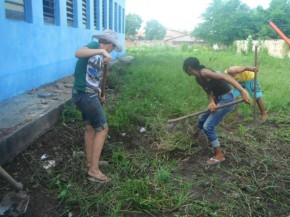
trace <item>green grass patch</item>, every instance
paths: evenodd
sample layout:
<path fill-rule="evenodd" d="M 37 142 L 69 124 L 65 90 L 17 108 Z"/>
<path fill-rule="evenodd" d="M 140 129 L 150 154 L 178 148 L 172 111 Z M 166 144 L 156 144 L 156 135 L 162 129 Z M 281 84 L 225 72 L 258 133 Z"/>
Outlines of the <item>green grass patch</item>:
<path fill-rule="evenodd" d="M 109 92 L 108 100 L 105 106 L 109 123 L 112 140 L 116 137 L 120 140 L 120 133 L 125 135 L 122 144 L 109 140 L 110 145 L 105 147 L 102 157 L 110 162 L 109 166 L 103 169 L 105 174 L 109 174 L 112 179 L 111 183 L 94 185 L 85 179 L 86 172 L 85 157 L 81 146 L 73 142 L 71 150 L 64 154 L 69 162 L 55 169 L 53 173 L 43 175 L 42 179 L 49 183 L 46 187 L 65 203 L 64 215 L 73 210 L 77 210 L 78 216 L 217 216 L 289 216 L 290 210 L 289 133 L 290 98 L 286 96 L 290 92 L 289 73 L 290 59 L 279 59 L 260 54 L 258 79 L 262 87 L 266 106 L 268 110 L 269 120 L 265 125 L 252 125 L 252 107 L 242 104 L 239 108 L 239 115 L 244 118 L 239 123 L 228 117 L 218 129 L 227 160 L 221 165 L 210 167 L 204 164 L 210 153 L 206 144 L 197 144 L 192 137 L 192 127 L 196 124 L 197 116 L 181 122 L 176 131 L 169 133 L 166 126 L 169 119 L 206 109 L 208 101 L 205 94 L 192 77 L 188 77 L 182 70 L 183 59 L 196 55 L 205 66 L 222 71 L 231 65 L 253 65 L 254 54 L 238 54 L 231 51 L 216 51 L 203 47 L 190 47 L 183 45 L 179 50 L 171 47 L 139 48 L 128 49 L 127 54 L 135 57 L 132 63 L 112 66 L 109 78 L 113 88 Z M 80 121 L 80 115 L 73 105 L 65 107 L 62 118 L 63 122 Z M 144 134 L 139 132 L 140 127 L 147 127 Z"/>

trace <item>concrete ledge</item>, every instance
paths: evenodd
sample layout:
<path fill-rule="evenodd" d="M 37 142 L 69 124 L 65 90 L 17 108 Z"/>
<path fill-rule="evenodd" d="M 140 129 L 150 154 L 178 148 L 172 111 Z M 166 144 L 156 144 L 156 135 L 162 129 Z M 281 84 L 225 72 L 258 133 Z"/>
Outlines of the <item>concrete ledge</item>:
<path fill-rule="evenodd" d="M 38 138 L 47 132 L 50 128 L 54 126 L 59 119 L 63 106 L 64 105 L 60 105 L 60 106 L 50 111 L 46 114 L 32 122 L 12 133 L 6 137 L 0 140 L 0 165 L 11 162 L 15 157 L 29 146 Z"/>
<path fill-rule="evenodd" d="M 52 83 L 30 91 L 2 102 L 0 102 L 0 165 L 3 165 L 12 161 L 15 157 L 29 146 L 36 140 L 54 126 L 59 119 L 62 111 L 63 105 L 71 99 L 71 93 L 73 80 L 73 76 L 70 76 Z"/>

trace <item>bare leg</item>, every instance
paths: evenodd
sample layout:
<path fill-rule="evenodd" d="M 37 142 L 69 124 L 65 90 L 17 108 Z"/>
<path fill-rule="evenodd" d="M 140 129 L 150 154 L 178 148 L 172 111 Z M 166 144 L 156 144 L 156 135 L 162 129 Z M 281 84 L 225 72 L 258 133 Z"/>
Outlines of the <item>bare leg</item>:
<path fill-rule="evenodd" d="M 236 104 L 234 110 L 232 111 L 233 115 L 233 117 L 234 121 L 238 121 L 238 104 Z M 239 98 L 237 97 L 234 99 L 236 100 Z"/>
<path fill-rule="evenodd" d="M 220 146 L 215 148 L 214 147 L 215 154 L 214 158 L 221 161 L 225 160 L 225 158 L 223 154 Z"/>
<path fill-rule="evenodd" d="M 93 142 L 95 134 L 95 132 L 94 128 L 90 125 L 86 125 L 85 128 L 85 132 L 84 137 L 86 153 L 87 165 L 89 168 L 91 164 L 91 160 L 92 156 L 91 157 L 92 152 Z"/>
<path fill-rule="evenodd" d="M 100 171 L 99 166 L 99 162 L 101 154 L 106 137 L 108 132 L 108 128 L 105 128 L 105 129 L 99 132 L 96 132 L 95 135 L 93 139 L 93 141 L 90 154 L 90 166 L 88 172 L 89 175 L 94 177 L 102 181 L 105 181 L 109 179 Z"/>
<path fill-rule="evenodd" d="M 256 100 L 261 113 L 262 122 L 265 122 L 267 118 L 267 112 L 265 108 L 264 103 L 262 99 L 263 98 L 260 98 Z"/>
<path fill-rule="evenodd" d="M 225 159 L 224 155 L 223 154 L 220 146 L 215 148 L 214 149 L 214 153 L 215 151 L 214 157 L 210 158 L 207 162 L 207 164 L 211 165 L 220 163 L 224 161 Z"/>

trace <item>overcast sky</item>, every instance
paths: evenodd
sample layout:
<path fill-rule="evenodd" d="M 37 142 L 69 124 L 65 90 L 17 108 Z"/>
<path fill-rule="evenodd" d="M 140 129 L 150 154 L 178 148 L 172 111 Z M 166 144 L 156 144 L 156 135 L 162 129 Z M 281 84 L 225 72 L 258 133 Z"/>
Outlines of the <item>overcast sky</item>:
<path fill-rule="evenodd" d="M 161 23 L 163 26 L 177 30 L 185 30 L 192 31 L 196 25 L 201 22 L 200 16 L 206 9 L 213 0 L 179 0 L 175 1 L 167 0 L 126 0 L 126 15 L 130 13 L 136 14 L 140 16 L 143 21 L 143 26 L 148 21 L 154 19 Z M 269 4 L 272 0 L 240 0 L 252 8 L 256 7 L 260 4 L 264 9 L 268 8 Z"/>

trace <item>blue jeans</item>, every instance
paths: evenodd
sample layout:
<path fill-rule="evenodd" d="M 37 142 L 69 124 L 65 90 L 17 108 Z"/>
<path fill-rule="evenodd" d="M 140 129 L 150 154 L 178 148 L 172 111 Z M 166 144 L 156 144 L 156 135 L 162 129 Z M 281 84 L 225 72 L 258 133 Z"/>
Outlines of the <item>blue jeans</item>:
<path fill-rule="evenodd" d="M 103 108 L 99 99 L 98 94 L 89 92 L 86 92 L 73 90 L 72 96 L 72 100 L 80 110 L 82 113 L 83 120 L 87 123 L 89 123 L 94 129 L 95 127 L 96 132 L 99 132 L 103 130 L 108 127 L 105 114 Z"/>
<path fill-rule="evenodd" d="M 231 105 L 220 109 L 218 109 L 214 112 L 209 112 L 202 114 L 199 116 L 198 127 L 199 129 L 203 129 L 213 148 L 219 147 L 220 143 L 217 137 L 215 130 L 216 126 L 222 121 L 226 114 L 235 109 L 235 105 Z M 235 100 L 234 96 L 232 92 L 229 92 L 219 97 L 216 101 L 217 105 L 220 105 L 231 102 Z"/>

